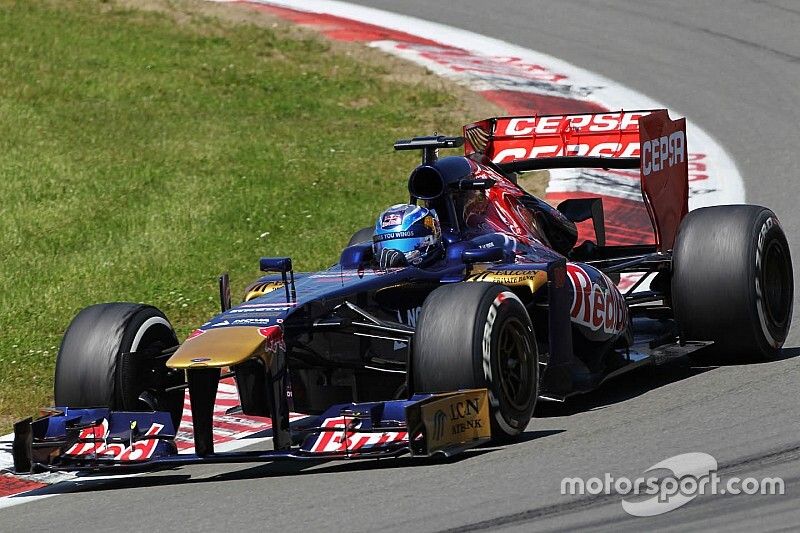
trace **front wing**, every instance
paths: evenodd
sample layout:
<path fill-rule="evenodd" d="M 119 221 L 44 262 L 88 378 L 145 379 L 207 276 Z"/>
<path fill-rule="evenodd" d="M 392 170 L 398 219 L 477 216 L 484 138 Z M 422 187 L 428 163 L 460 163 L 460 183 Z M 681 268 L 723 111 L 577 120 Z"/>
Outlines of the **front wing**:
<path fill-rule="evenodd" d="M 407 454 L 414 456 L 451 455 L 486 442 L 491 438 L 489 402 L 486 388 L 434 394 L 418 394 L 407 400 L 335 405 L 296 431 L 292 438 L 297 444 L 288 449 L 219 453 L 202 456 L 177 452 L 174 440 L 176 431 L 167 412 L 113 412 L 105 408 L 82 409 L 57 408 L 34 420 L 29 418 L 16 423 L 13 450 L 15 470 L 20 473 L 38 470 L 117 471 L 152 469 L 196 463 L 259 462 L 291 459 L 295 460 L 346 459 L 392 457 Z"/>

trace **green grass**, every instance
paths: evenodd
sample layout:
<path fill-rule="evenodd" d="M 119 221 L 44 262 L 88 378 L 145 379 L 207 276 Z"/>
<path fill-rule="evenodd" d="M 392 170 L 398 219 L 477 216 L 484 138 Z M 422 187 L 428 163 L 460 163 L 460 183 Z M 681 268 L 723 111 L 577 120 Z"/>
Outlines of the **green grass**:
<path fill-rule="evenodd" d="M 8 429 L 10 420 L 51 402 L 53 369 L 60 337 L 73 316 L 84 306 L 103 301 L 151 302 L 170 316 L 181 336 L 216 311 L 216 275 L 230 270 L 236 291 L 258 275 L 257 260 L 261 255 L 291 255 L 301 271 L 331 265 L 354 229 L 370 224 L 380 209 L 407 196 L 405 179 L 417 156 L 391 153 L 391 144 L 396 138 L 432 131 L 456 132 L 463 121 L 448 111 L 459 104 L 446 92 L 389 81 L 385 69 L 331 50 L 325 42 L 313 36 L 289 37 L 281 30 L 225 22 L 197 15 L 179 23 L 163 13 L 142 12 L 86 1 L 54 2 L 0 0 L 0 329 L 0 427 Z"/>

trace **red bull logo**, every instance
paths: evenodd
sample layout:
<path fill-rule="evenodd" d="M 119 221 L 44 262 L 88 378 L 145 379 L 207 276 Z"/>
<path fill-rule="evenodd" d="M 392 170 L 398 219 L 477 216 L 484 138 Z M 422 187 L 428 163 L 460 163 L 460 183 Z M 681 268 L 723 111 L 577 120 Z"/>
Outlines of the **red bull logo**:
<path fill-rule="evenodd" d="M 574 295 L 570 313 L 572 321 L 587 327 L 594 331 L 602 330 L 610 334 L 618 334 L 624 329 L 627 323 L 627 308 L 621 294 L 607 277 L 598 272 L 605 282 L 605 286 L 595 282 L 583 268 L 574 264 L 567 264 L 567 273 L 574 290 Z"/>

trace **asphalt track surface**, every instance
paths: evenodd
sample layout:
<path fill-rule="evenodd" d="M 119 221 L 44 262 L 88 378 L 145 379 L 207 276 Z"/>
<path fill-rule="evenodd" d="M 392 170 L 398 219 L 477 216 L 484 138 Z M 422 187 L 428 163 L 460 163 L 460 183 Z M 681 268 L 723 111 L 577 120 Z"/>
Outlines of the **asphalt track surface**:
<path fill-rule="evenodd" d="M 542 410 L 529 426 L 522 442 L 504 447 L 479 449 L 448 462 L 400 460 L 299 465 L 198 466 L 88 486 L 75 492 L 0 511 L 0 529 L 21 531 L 75 529 L 91 524 L 92 529 L 131 528 L 139 530 L 383 530 L 510 529 L 526 531 L 586 527 L 623 531 L 656 528 L 750 530 L 796 529 L 800 523 L 800 420 L 797 383 L 800 376 L 800 335 L 796 301 L 794 327 L 782 360 L 760 364 L 699 367 L 677 366 L 641 371 L 605 385 L 601 390 L 559 408 Z M 794 1 L 542 1 L 372 0 L 359 3 L 456 26 L 541 51 L 597 72 L 663 102 L 692 119 L 722 143 L 735 160 L 745 180 L 747 201 L 772 207 L 783 222 L 796 258 L 800 259 L 800 216 L 795 208 L 800 192 L 798 161 L 800 110 L 800 6 Z M 559 488 L 564 476 L 637 476 L 662 459 L 686 452 L 706 452 L 718 459 L 720 477 L 781 476 L 787 485 L 785 496 L 701 496 L 681 508 L 653 518 L 632 518 L 622 511 L 619 496 L 561 496 Z"/>

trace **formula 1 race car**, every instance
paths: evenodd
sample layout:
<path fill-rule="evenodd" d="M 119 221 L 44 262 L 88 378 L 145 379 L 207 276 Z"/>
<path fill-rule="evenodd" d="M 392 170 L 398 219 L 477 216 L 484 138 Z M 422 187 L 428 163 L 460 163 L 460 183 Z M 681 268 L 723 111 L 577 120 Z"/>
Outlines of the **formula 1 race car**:
<path fill-rule="evenodd" d="M 422 150 L 422 163 L 409 176 L 410 203 L 438 212 L 444 251 L 430 265 L 381 265 L 374 253 L 373 228 L 357 231 L 333 267 L 321 272 L 295 274 L 290 257 L 260 259 L 265 275 L 250 285 L 242 303 L 232 307 L 227 275 L 220 276 L 221 312 L 192 332 L 180 346 L 169 320 L 155 307 L 130 303 L 96 304 L 81 311 L 66 331 L 58 355 L 55 378 L 55 407 L 36 420 L 26 419 L 15 424 L 15 469 L 117 469 L 223 461 L 449 455 L 492 439 L 504 441 L 520 435 L 529 423 L 538 397 L 556 400 L 593 389 L 607 379 L 646 363 L 661 363 L 713 344 L 724 357 L 770 358 L 780 349 L 787 335 L 793 299 L 793 273 L 787 241 L 775 215 L 767 208 L 750 205 L 715 206 L 688 211 L 687 144 L 684 119 L 672 121 L 665 110 L 593 114 L 492 118 L 466 126 L 463 137 L 420 137 L 395 143 L 395 150 Z M 639 169 L 643 200 L 654 228 L 652 239 L 629 245 L 607 245 L 602 201 L 589 197 L 567 199 L 555 208 L 517 186 L 516 173 L 551 168 Z M 220 378 L 234 376 L 243 413 L 272 419 L 273 450 L 214 453 L 212 408 Z M 187 387 L 192 411 L 195 454 L 178 454 L 174 441 Z M 290 410 L 311 415 L 301 427 L 289 427 Z M 438 150 L 463 146 L 466 155 L 438 158 Z M 578 244 L 578 223 L 591 238 Z"/>

